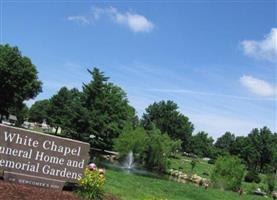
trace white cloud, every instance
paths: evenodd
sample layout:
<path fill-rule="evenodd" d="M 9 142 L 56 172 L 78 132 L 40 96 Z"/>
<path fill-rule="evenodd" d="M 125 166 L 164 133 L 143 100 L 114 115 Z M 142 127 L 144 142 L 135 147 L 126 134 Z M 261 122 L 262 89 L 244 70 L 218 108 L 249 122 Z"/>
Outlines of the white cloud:
<path fill-rule="evenodd" d="M 115 22 L 121 24 L 128 26 L 132 31 L 137 32 L 150 32 L 153 28 L 154 26 L 152 22 L 148 20 L 145 16 L 132 13 L 128 12 L 124 13 L 120 13 L 116 8 L 111 7 L 110 9 L 107 9 L 107 13 L 110 14 L 110 15 Z"/>
<path fill-rule="evenodd" d="M 82 16 L 68 16 L 67 19 L 68 21 L 72 21 L 77 23 L 79 24 L 86 25 L 84 24 L 89 24 L 89 19 L 86 18 L 88 17 Z"/>
<path fill-rule="evenodd" d="M 275 96 L 277 92 L 277 87 L 272 85 L 269 83 L 263 80 L 255 78 L 251 76 L 243 75 L 240 79 L 241 84 L 245 87 L 251 92 L 257 95 L 263 96 L 267 96 L 267 97 L 271 96 Z"/>
<path fill-rule="evenodd" d="M 257 59 L 268 60 L 266 61 L 276 62 L 277 60 L 277 28 L 272 28 L 269 34 L 265 36 L 263 40 L 258 41 L 252 40 L 245 40 L 241 42 L 243 49 L 245 55 L 253 57 Z"/>
<path fill-rule="evenodd" d="M 148 19 L 145 16 L 141 15 L 131 12 L 121 12 L 117 10 L 117 9 L 113 7 L 105 8 L 93 7 L 91 12 L 90 15 L 86 16 L 71 16 L 67 18 L 70 21 L 72 21 L 83 24 L 88 24 L 96 21 L 101 19 L 101 17 L 107 17 L 113 21 L 114 23 L 123 25 L 128 27 L 131 31 L 136 32 L 150 32 L 154 28 L 154 24 Z"/>

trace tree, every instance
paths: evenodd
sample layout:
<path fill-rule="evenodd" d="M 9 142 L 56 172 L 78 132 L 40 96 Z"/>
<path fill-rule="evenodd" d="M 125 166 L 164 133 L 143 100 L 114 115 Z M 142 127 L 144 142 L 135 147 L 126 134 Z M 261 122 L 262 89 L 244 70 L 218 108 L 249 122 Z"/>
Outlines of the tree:
<path fill-rule="evenodd" d="M 272 172 L 273 173 L 275 173 L 276 180 L 277 178 L 277 133 L 274 133 L 273 135 L 272 144 L 274 144 L 272 148 L 273 154 L 272 159 L 270 164 Z"/>
<path fill-rule="evenodd" d="M 261 181 L 261 179 L 259 175 L 256 171 L 252 170 L 248 171 L 244 178 L 244 181 L 247 182 L 251 182 L 260 183 Z"/>
<path fill-rule="evenodd" d="M 0 121 L 2 121 L 3 116 L 8 116 L 10 109 L 18 109 L 22 108 L 23 101 L 28 100 L 35 97 L 41 91 L 41 87 L 42 83 L 38 79 L 36 67 L 32 63 L 30 59 L 22 55 L 17 47 L 11 47 L 8 45 L 0 45 L 0 98 Z"/>
<path fill-rule="evenodd" d="M 59 127 L 61 127 L 65 134 L 71 125 L 73 112 L 72 111 L 72 104 L 74 97 L 74 93 L 76 92 L 77 94 L 78 90 L 76 89 L 69 90 L 65 87 L 62 87 L 58 92 L 58 93 L 50 98 L 49 103 L 50 101 L 48 114 L 49 116 L 49 121 L 50 125 L 56 128 L 56 134 Z"/>
<path fill-rule="evenodd" d="M 274 148 L 277 144 L 273 144 L 273 135 L 270 130 L 266 127 L 265 127 L 261 129 L 253 129 L 249 135 L 248 136 L 248 142 L 249 146 L 253 148 L 253 153 L 255 153 L 256 157 L 256 158 L 254 165 L 256 169 L 259 165 L 259 171 L 262 172 L 264 168 L 267 164 L 270 164 L 273 158 L 274 152 Z"/>
<path fill-rule="evenodd" d="M 215 147 L 222 149 L 229 152 L 230 150 L 231 145 L 235 142 L 235 135 L 229 132 L 226 132 L 224 135 L 218 138 L 215 144 Z"/>
<path fill-rule="evenodd" d="M 84 105 L 82 101 L 83 93 L 74 88 L 70 90 L 63 86 L 58 92 L 58 93 L 54 95 L 50 98 L 49 102 L 40 102 L 35 108 L 42 106 L 42 107 L 47 108 L 45 112 L 41 112 L 42 116 L 47 115 L 47 120 L 50 124 L 52 126 L 56 128 L 56 134 L 59 126 L 61 127 L 63 135 L 70 138 L 83 141 L 89 142 L 90 138 L 90 133 L 88 132 L 88 128 L 90 125 L 90 120 L 89 113 L 87 109 Z"/>
<path fill-rule="evenodd" d="M 232 155 L 236 155 L 240 157 L 244 161 L 247 166 L 248 170 L 252 171 L 254 173 L 267 172 L 269 168 L 273 168 L 273 170 L 277 170 L 277 139 L 276 134 L 274 134 L 266 127 L 259 129 L 253 129 L 250 134 L 246 137 L 237 137 L 230 147 L 230 152 Z"/>
<path fill-rule="evenodd" d="M 275 190 L 277 182 L 276 175 L 272 173 L 268 173 L 270 174 L 267 174 L 266 179 L 267 186 L 268 188 L 268 192 L 271 193 Z"/>
<path fill-rule="evenodd" d="M 168 159 L 172 152 L 175 152 L 181 145 L 181 141 L 174 141 L 166 134 L 162 134 L 159 129 L 156 128 L 150 131 L 146 131 L 143 127 L 139 127 L 133 128 L 130 124 L 125 127 L 122 134 L 118 138 L 114 139 L 114 149 L 120 153 L 120 157 L 123 158 L 129 153 L 127 152 L 133 151 L 136 163 L 139 163 L 145 167 L 149 170 L 153 171 L 162 172 L 166 170 L 169 163 Z"/>
<path fill-rule="evenodd" d="M 208 136 L 208 133 L 206 133 L 202 131 L 202 132 L 197 133 L 197 134 L 192 136 L 190 146 L 190 151 L 197 155 L 201 157 L 212 157 L 213 149 L 213 138 Z"/>
<path fill-rule="evenodd" d="M 237 156 L 243 160 L 243 161 L 247 166 L 248 170 L 255 171 L 256 171 L 255 163 L 258 158 L 258 156 L 254 148 L 250 145 L 248 137 L 240 136 L 238 137 L 236 137 L 235 141 L 231 144 L 230 149 L 230 154 L 233 155 Z"/>
<path fill-rule="evenodd" d="M 119 137 L 114 139 L 114 150 L 118 152 L 120 152 L 120 158 L 125 158 L 130 151 L 134 152 L 135 161 L 138 162 L 143 163 L 144 155 L 149 139 L 149 137 L 146 132 L 142 127 L 136 127 L 134 130 L 131 124 L 128 124 L 123 130 L 122 134 L 119 135 Z"/>
<path fill-rule="evenodd" d="M 223 157 L 219 157 L 216 162 L 215 165 L 214 170 L 213 170 L 211 179 L 215 186 L 218 187 L 225 189 L 232 190 L 237 190 L 241 185 L 244 174 L 244 167 L 241 163 L 240 159 L 236 157 L 229 156 L 225 156 Z"/>
<path fill-rule="evenodd" d="M 175 151 L 181 146 L 181 141 L 177 140 L 177 141 L 172 140 L 167 134 L 162 134 L 159 129 L 153 129 L 147 134 L 149 134 L 149 138 L 146 150 L 145 163 L 146 168 L 153 171 L 162 172 L 166 171 L 167 168 L 169 164 L 168 159 L 171 153 Z M 175 149 L 172 148 L 177 148 Z"/>
<path fill-rule="evenodd" d="M 146 108 L 146 113 L 143 114 L 142 120 L 142 124 L 145 129 L 150 130 L 153 128 L 153 125 L 160 129 L 162 133 L 167 133 L 169 137 L 170 137 L 174 140 L 178 140 L 179 138 L 182 142 L 182 145 L 183 149 L 187 149 L 190 139 L 192 133 L 194 128 L 192 123 L 190 122 L 188 117 L 185 116 L 178 111 L 178 107 L 177 104 L 172 101 L 160 101 L 162 102 L 155 103 Z"/>
<path fill-rule="evenodd" d="M 84 84 L 83 89 L 83 99 L 84 105 L 88 111 L 89 119 L 89 125 L 85 132 L 92 134 L 96 137 L 92 142 L 93 146 L 101 148 L 112 149 L 113 141 L 114 138 L 118 137 L 125 125 L 130 121 L 134 121 L 135 117 L 135 110 L 128 104 L 128 100 L 124 91 L 119 87 L 109 82 L 107 77 L 98 68 L 94 68 L 93 71 L 87 70 L 92 76 L 92 80 L 88 84 Z"/>
<path fill-rule="evenodd" d="M 240 158 L 242 155 L 241 156 L 242 152 L 242 151 L 245 146 L 247 142 L 247 138 L 243 136 L 239 136 L 237 137 L 236 137 L 234 141 L 230 146 L 230 154 L 239 156 Z"/>
<path fill-rule="evenodd" d="M 88 109 L 92 109 L 97 105 L 99 104 L 102 105 L 100 100 L 99 99 L 103 98 L 104 93 L 103 91 L 107 82 L 109 78 L 110 77 L 106 77 L 103 72 L 101 72 L 98 68 L 94 68 L 93 71 L 92 71 L 88 69 L 89 74 L 91 75 L 93 80 L 88 84 L 83 84 L 83 91 L 85 95 L 85 104 Z"/>
<path fill-rule="evenodd" d="M 42 123 L 45 119 L 48 124 L 50 121 L 49 115 L 50 109 L 50 101 L 48 99 L 37 101 L 31 106 L 31 107 L 29 111 L 29 120 L 35 122 Z"/>
<path fill-rule="evenodd" d="M 10 108 L 8 112 L 15 115 L 17 119 L 16 123 L 15 124 L 16 126 L 20 126 L 24 121 L 28 119 L 29 114 L 29 110 L 25 103 L 20 104 L 22 105 L 18 105 L 18 107 L 14 107 Z"/>
<path fill-rule="evenodd" d="M 85 107 L 82 101 L 83 93 L 78 91 L 77 89 L 73 89 L 75 90 L 71 90 L 72 94 L 70 108 L 70 112 L 69 118 L 70 124 L 67 126 L 66 133 L 67 136 L 74 139 L 84 141 L 88 143 L 90 139 L 91 141 L 90 134 L 88 131 L 88 127 L 90 126 L 90 118 L 88 109 Z"/>

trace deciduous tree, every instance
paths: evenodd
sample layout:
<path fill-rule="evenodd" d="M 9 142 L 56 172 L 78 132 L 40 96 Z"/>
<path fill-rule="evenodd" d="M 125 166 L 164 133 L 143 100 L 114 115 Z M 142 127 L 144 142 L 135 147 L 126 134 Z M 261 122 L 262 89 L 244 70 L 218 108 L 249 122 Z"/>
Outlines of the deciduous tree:
<path fill-rule="evenodd" d="M 163 133 L 167 133 L 169 137 L 170 137 L 175 140 L 179 139 L 180 140 L 182 141 L 182 145 L 183 149 L 187 149 L 194 128 L 193 124 L 189 121 L 189 118 L 185 116 L 181 113 L 178 111 L 178 107 L 177 104 L 172 101 L 161 101 L 157 103 L 156 102 L 146 108 L 146 113 L 143 114 L 142 120 L 142 124 L 145 129 L 150 130 L 153 128 L 153 125 L 157 127 Z"/>
<path fill-rule="evenodd" d="M 208 136 L 208 133 L 206 133 L 202 131 L 202 132 L 197 133 L 197 134 L 192 136 L 190 144 L 190 151 L 199 156 L 204 157 L 212 157 L 213 149 L 213 138 Z"/>
<path fill-rule="evenodd" d="M 10 109 L 14 108 L 14 110 L 22 108 L 23 101 L 33 98 L 41 91 L 41 87 L 42 83 L 38 79 L 38 73 L 35 66 L 28 57 L 23 56 L 17 47 L 12 47 L 8 45 L 0 45 L 0 98 L 0 122 L 4 115 L 8 115 Z"/>
<path fill-rule="evenodd" d="M 215 144 L 215 147 L 222 149 L 229 152 L 230 150 L 231 145 L 235 142 L 235 135 L 230 132 L 226 132 L 224 135 L 218 138 Z"/>
<path fill-rule="evenodd" d="M 83 89 L 83 101 L 88 111 L 89 119 L 90 119 L 88 128 L 86 131 L 95 136 L 95 138 L 92 142 L 93 145 L 101 148 L 112 149 L 113 139 L 119 136 L 122 131 L 123 127 L 130 121 L 134 121 L 135 117 L 135 110 L 128 104 L 128 100 L 125 92 L 121 88 L 117 86 L 112 83 L 108 82 L 108 78 L 98 68 L 94 68 L 92 71 L 88 70 L 92 77 L 92 80 L 88 84 L 84 84 Z"/>
<path fill-rule="evenodd" d="M 46 120 L 47 123 L 49 123 L 50 119 L 49 113 L 50 109 L 50 103 L 48 99 L 44 99 L 46 100 L 40 100 L 35 102 L 31 107 L 29 111 L 29 121 L 41 123 L 44 121 L 42 120 Z"/>

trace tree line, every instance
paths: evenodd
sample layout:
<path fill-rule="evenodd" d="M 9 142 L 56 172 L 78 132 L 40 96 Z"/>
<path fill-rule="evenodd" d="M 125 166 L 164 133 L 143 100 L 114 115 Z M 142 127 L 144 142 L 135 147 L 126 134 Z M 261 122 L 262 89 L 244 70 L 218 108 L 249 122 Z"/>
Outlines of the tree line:
<path fill-rule="evenodd" d="M 255 128 L 246 136 L 236 136 L 228 131 L 215 141 L 208 133 L 204 132 L 193 134 L 194 126 L 187 116 L 180 112 L 176 103 L 171 100 L 156 102 L 148 106 L 140 119 L 136 114 L 135 109 L 131 106 L 123 89 L 109 81 L 109 77 L 105 76 L 104 72 L 97 68 L 88 69 L 92 81 L 83 84 L 82 89 L 62 87 L 52 98 L 36 101 L 29 109 L 24 102 L 37 96 L 42 90 L 42 83 L 38 78 L 36 68 L 29 58 L 22 55 L 18 48 L 7 45 L 0 45 L 0 113 L 1 119 L 10 114 L 15 114 L 18 119 L 18 127 L 27 119 L 34 122 L 41 122 L 45 119 L 50 126 L 62 128 L 62 136 L 88 142 L 94 147 L 111 150 L 112 149 L 119 151 L 121 155 L 125 155 L 132 150 L 137 158 L 147 168 L 163 172 L 168 164 L 168 157 L 172 156 L 177 152 L 186 152 L 194 154 L 200 157 L 209 157 L 214 160 L 223 155 L 234 155 L 240 158 L 250 171 L 254 173 L 272 171 L 277 171 L 277 133 L 273 133 L 269 128 L 265 127 L 259 129 Z"/>

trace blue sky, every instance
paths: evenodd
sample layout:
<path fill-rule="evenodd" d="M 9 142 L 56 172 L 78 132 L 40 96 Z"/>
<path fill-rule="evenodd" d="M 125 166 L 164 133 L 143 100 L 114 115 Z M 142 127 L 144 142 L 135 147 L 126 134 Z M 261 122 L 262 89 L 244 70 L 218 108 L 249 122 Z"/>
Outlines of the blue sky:
<path fill-rule="evenodd" d="M 273 131 L 277 131 L 277 103 L 276 99 L 277 89 L 277 21 L 276 16 L 277 1 L 217 1 L 213 3 L 209 1 L 153 1 L 149 2 L 127 1 L 67 1 L 14 1 L 2 0 L 1 23 L 1 43 L 7 43 L 18 46 L 23 54 L 31 58 L 39 72 L 39 77 L 43 82 L 43 91 L 35 100 L 51 97 L 62 86 L 81 88 L 83 82 L 87 82 L 91 79 L 85 69 L 97 66 L 109 76 L 111 81 L 120 86 L 127 92 L 130 104 L 134 106 L 140 116 L 148 105 L 158 100 L 174 100 L 179 106 L 179 110 L 190 118 L 196 128 L 195 132 L 203 130 L 216 138 L 226 131 L 231 131 L 238 135 L 246 135 L 255 127 L 269 126 Z"/>

